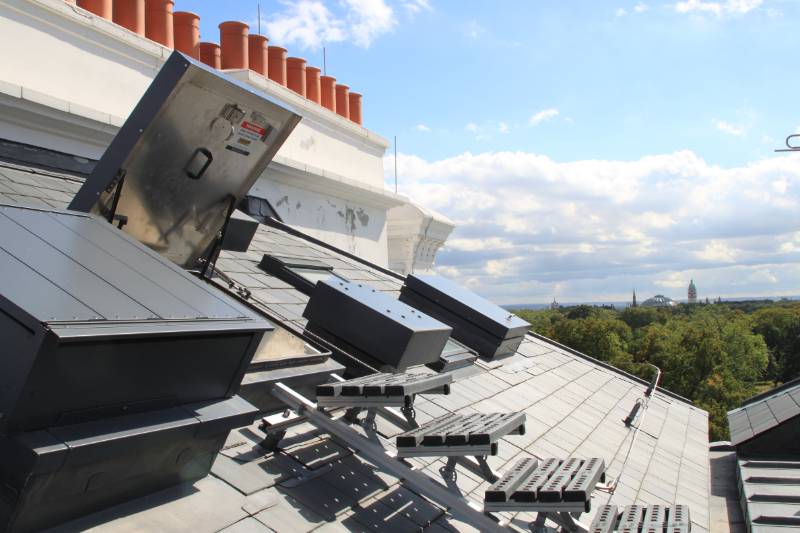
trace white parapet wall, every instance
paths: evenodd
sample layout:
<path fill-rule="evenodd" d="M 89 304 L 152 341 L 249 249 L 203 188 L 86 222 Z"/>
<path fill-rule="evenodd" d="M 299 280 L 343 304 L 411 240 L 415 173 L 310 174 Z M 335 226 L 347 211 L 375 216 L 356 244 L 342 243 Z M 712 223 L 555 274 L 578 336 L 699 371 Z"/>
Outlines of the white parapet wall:
<path fill-rule="evenodd" d="M 61 0 L 0 0 L 0 44 L 5 53 L 0 54 L 0 137 L 92 159 L 99 159 L 172 50 Z M 389 141 L 251 70 L 232 70 L 225 73 L 284 103 L 304 117 L 251 192 L 270 201 L 287 224 L 386 267 L 391 255 L 387 228 L 388 210 L 410 204 L 409 199 L 383 190 L 383 157 Z M 411 223 L 408 230 L 417 232 Z"/>

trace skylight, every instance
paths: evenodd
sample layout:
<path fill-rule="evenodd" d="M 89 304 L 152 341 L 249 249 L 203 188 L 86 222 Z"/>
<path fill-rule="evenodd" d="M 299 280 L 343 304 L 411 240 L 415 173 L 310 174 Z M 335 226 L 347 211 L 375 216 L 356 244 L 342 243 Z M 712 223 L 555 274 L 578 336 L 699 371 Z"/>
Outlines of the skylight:
<path fill-rule="evenodd" d="M 320 261 L 312 259 L 292 258 L 265 254 L 260 262 L 259 267 L 266 272 L 289 284 L 298 290 L 308 295 L 312 293 L 317 282 L 333 278 L 338 279 L 345 279 L 334 273 L 333 267 Z"/>

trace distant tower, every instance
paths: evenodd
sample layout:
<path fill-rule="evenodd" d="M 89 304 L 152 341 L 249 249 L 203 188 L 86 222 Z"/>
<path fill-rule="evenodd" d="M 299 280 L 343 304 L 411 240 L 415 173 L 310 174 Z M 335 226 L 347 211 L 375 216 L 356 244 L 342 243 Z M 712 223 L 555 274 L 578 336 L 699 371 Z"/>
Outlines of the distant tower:
<path fill-rule="evenodd" d="M 638 307 L 635 290 L 634 288 L 633 293 L 632 303 L 631 307 L 635 308 Z"/>
<path fill-rule="evenodd" d="M 696 304 L 697 302 L 697 290 L 692 278 L 690 282 L 688 289 L 688 303 L 691 304 Z"/>
<path fill-rule="evenodd" d="M 556 310 L 560 307 L 555 298 L 554 298 L 552 303 L 550 305 L 550 309 L 552 310 Z"/>

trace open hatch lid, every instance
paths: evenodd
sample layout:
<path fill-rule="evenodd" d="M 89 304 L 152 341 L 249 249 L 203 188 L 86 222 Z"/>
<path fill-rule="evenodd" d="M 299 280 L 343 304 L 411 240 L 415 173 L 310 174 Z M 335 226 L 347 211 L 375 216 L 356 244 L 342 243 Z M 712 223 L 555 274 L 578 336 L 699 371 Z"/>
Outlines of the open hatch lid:
<path fill-rule="evenodd" d="M 298 114 L 250 88 L 175 51 L 168 59 L 69 206 L 73 210 L 98 214 L 115 223 L 122 223 L 124 231 L 183 268 L 196 269 L 210 252 L 228 216 L 268 165 L 301 118 Z"/>

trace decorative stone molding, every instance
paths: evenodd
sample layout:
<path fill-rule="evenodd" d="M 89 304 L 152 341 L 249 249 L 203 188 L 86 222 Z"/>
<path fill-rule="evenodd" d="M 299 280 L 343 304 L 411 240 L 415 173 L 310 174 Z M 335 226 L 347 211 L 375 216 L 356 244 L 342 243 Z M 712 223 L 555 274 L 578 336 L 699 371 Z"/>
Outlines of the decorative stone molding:
<path fill-rule="evenodd" d="M 387 227 L 389 254 L 389 268 L 403 275 L 430 270 L 433 266 L 436 254 L 455 227 L 455 223 L 443 215 L 413 203 L 409 203 L 389 210 L 387 216 Z"/>

